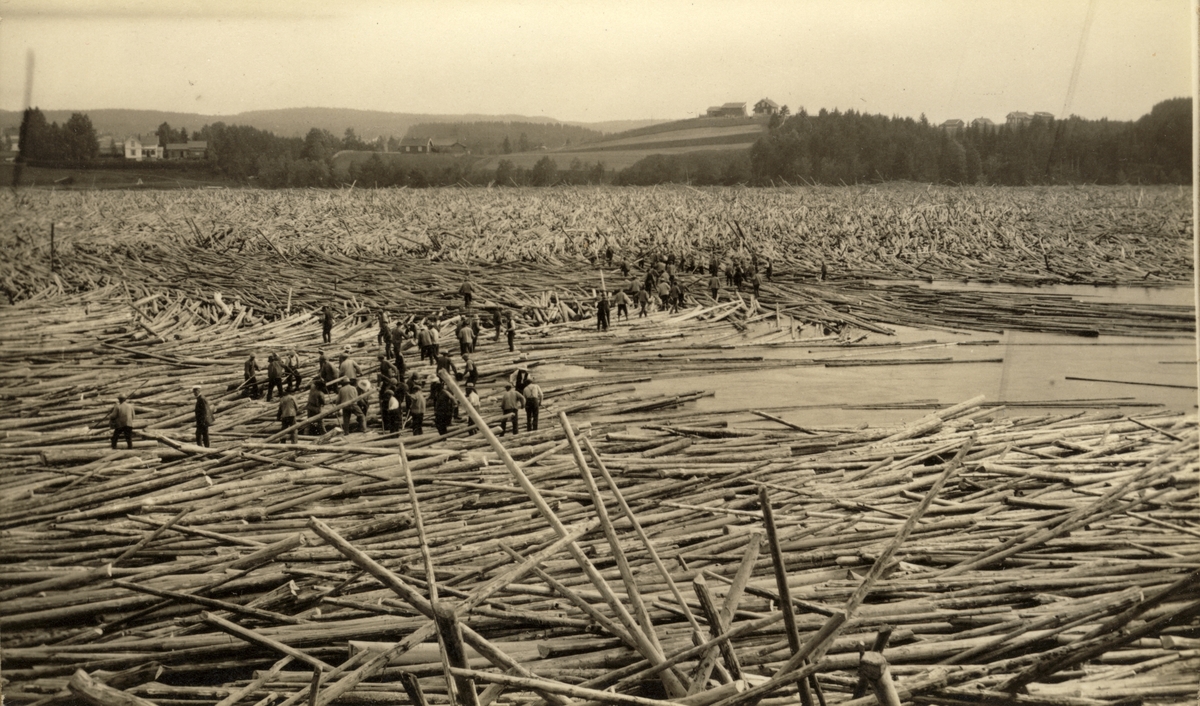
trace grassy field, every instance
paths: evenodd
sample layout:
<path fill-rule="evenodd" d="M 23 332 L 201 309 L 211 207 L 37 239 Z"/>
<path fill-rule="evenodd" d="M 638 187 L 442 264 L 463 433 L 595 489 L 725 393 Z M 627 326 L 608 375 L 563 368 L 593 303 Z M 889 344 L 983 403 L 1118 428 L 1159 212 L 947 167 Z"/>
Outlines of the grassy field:
<path fill-rule="evenodd" d="M 622 170 L 653 154 L 679 154 L 703 150 L 747 150 L 749 145 L 743 143 L 706 145 L 702 147 L 688 146 L 670 146 L 653 149 L 621 149 L 585 151 L 581 150 L 561 151 L 544 151 L 487 156 L 482 158 L 473 167 L 476 172 L 493 171 L 501 159 L 510 160 L 516 167 L 531 168 L 537 161 L 547 156 L 554 160 L 559 169 L 566 169 L 574 159 L 578 159 L 586 165 L 594 164 L 598 161 L 603 162 L 607 170 Z"/>
<path fill-rule="evenodd" d="M 611 149 L 628 146 L 636 148 L 648 145 L 658 145 L 673 142 L 686 142 L 690 144 L 701 144 L 705 140 L 716 142 L 732 137 L 742 138 L 743 142 L 752 143 L 764 130 L 763 126 L 755 125 L 737 125 L 728 127 L 701 127 L 641 135 L 581 145 L 580 149 L 594 148 L 599 149 Z"/>
<path fill-rule="evenodd" d="M 33 187 L 48 187 L 77 190 L 102 189 L 185 189 L 215 186 L 228 187 L 236 184 L 198 169 L 187 171 L 172 171 L 157 169 L 73 169 L 31 167 L 22 168 L 21 185 Z M 0 163 L 0 184 L 7 186 L 13 183 L 14 163 Z"/>

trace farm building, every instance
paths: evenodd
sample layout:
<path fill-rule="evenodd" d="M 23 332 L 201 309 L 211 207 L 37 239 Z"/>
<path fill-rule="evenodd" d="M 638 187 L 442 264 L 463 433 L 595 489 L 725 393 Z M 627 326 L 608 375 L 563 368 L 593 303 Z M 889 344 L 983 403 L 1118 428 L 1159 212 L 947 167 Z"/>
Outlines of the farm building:
<path fill-rule="evenodd" d="M 763 98 L 754 105 L 753 110 L 754 114 L 759 115 L 764 115 L 769 116 L 778 114 L 780 110 L 780 106 L 776 103 L 768 98 Z"/>
<path fill-rule="evenodd" d="M 1015 111 L 1009 113 L 1006 117 L 1007 125 L 1026 125 L 1032 122 L 1033 116 L 1028 113 L 1019 111 Z"/>
<path fill-rule="evenodd" d="M 429 138 L 417 138 L 405 137 L 400 142 L 398 151 L 402 153 L 429 153 L 433 151 L 433 140 Z"/>
<path fill-rule="evenodd" d="M 951 119 L 943 122 L 940 126 L 943 130 L 954 132 L 964 129 L 965 125 L 964 121 L 960 119 Z"/>
<path fill-rule="evenodd" d="M 438 153 L 469 154 L 469 148 L 464 144 L 453 138 L 446 138 L 444 139 L 434 139 L 430 141 L 432 151 Z"/>
<path fill-rule="evenodd" d="M 144 159 L 156 159 L 163 158 L 164 154 L 163 147 L 159 144 L 157 136 L 152 136 L 145 141 L 139 136 L 134 137 L 127 137 L 124 141 L 124 158 L 128 160 L 141 161 Z"/>
<path fill-rule="evenodd" d="M 719 106 L 709 107 L 706 112 L 706 117 L 714 118 L 715 117 L 746 117 L 746 103 L 729 102 Z"/>
<path fill-rule="evenodd" d="M 1036 119 L 1048 121 L 1053 121 L 1055 117 L 1053 113 L 1042 111 L 1033 113 L 1033 118 Z"/>
<path fill-rule="evenodd" d="M 196 160 L 205 158 L 207 149 L 207 141 L 189 141 L 185 143 L 171 143 L 167 144 L 164 151 L 164 155 L 166 159 L 187 159 Z"/>
<path fill-rule="evenodd" d="M 984 117 L 980 117 L 973 120 L 971 124 L 972 128 L 990 130 L 995 129 L 996 125 L 995 122 L 988 118 Z"/>

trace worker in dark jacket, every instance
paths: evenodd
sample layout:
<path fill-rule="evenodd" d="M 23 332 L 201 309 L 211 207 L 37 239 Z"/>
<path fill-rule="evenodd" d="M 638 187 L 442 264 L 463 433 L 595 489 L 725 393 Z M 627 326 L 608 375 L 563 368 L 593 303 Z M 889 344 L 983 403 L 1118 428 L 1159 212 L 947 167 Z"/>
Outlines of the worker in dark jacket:
<path fill-rule="evenodd" d="M 210 404 L 202 394 L 201 387 L 197 385 L 192 387 L 195 399 L 195 432 L 196 446 L 210 447 L 209 429 L 215 420 L 215 415 Z"/>
<path fill-rule="evenodd" d="M 291 393 L 281 393 L 277 413 L 277 418 L 281 423 L 281 432 L 288 429 L 296 424 L 297 411 L 297 405 L 295 400 Z M 291 429 L 290 434 L 291 443 L 296 444 L 298 440 L 297 437 L 298 433 L 298 429 Z"/>
<path fill-rule="evenodd" d="M 399 400 L 396 397 L 393 387 L 389 386 L 383 388 L 381 396 L 381 421 L 385 432 L 396 432 L 400 430 L 401 407 Z"/>
<path fill-rule="evenodd" d="M 470 281 L 464 281 L 457 292 L 464 297 L 464 307 L 470 307 L 473 299 L 473 286 Z"/>
<path fill-rule="evenodd" d="M 306 418 L 311 418 L 320 414 L 324 403 L 324 397 L 323 393 L 324 383 L 319 379 L 314 379 L 310 384 L 305 410 Z M 319 436 L 324 434 L 324 419 L 312 422 L 309 426 L 308 431 L 309 435 Z"/>
<path fill-rule="evenodd" d="M 253 399 L 257 399 L 261 396 L 256 375 L 260 369 L 258 365 L 255 355 L 251 354 L 244 364 L 244 372 L 243 395 Z"/>
<path fill-rule="evenodd" d="M 502 318 L 500 309 L 497 307 L 492 309 L 492 324 L 494 331 L 494 340 L 498 342 L 500 339 L 502 328 Z"/>
<path fill-rule="evenodd" d="M 715 274 L 710 276 L 708 283 L 710 294 L 715 303 L 718 299 L 720 287 L 720 278 Z"/>
<path fill-rule="evenodd" d="M 410 404 L 409 408 L 413 436 L 422 435 L 423 431 L 423 420 L 426 409 L 426 401 L 421 389 L 422 385 L 419 381 L 415 381 L 413 385 L 417 389 L 410 391 Z"/>
<path fill-rule="evenodd" d="M 638 317 L 640 318 L 648 316 L 648 306 L 651 300 L 650 294 L 647 289 L 638 289 L 636 296 L 636 300 L 639 307 Z"/>
<path fill-rule="evenodd" d="M 478 380 L 478 369 L 476 364 L 469 353 L 462 356 L 464 360 L 463 379 L 467 385 L 475 385 Z"/>
<path fill-rule="evenodd" d="M 334 322 L 334 317 L 330 306 L 325 305 L 322 310 L 322 342 L 327 344 L 331 342 L 331 333 Z"/>
<path fill-rule="evenodd" d="M 272 399 L 273 391 L 278 390 L 281 397 L 285 394 L 283 387 L 283 378 L 285 370 L 283 363 L 275 353 L 271 353 L 268 358 L 267 377 L 268 377 L 267 392 L 266 398 L 269 403 Z"/>
<path fill-rule="evenodd" d="M 596 307 L 597 317 L 597 331 L 608 331 L 610 315 L 610 307 L 608 299 L 607 292 L 601 292 L 597 299 Z"/>
<path fill-rule="evenodd" d="M 448 352 L 443 352 L 436 358 L 436 371 L 439 375 L 443 370 L 450 372 L 457 380 L 462 378 L 454 362 Z"/>
<path fill-rule="evenodd" d="M 319 353 L 319 377 L 327 391 L 334 391 L 329 389 L 332 385 L 333 381 L 338 378 L 337 370 L 332 361 L 328 360 L 324 352 Z"/>
<path fill-rule="evenodd" d="M 132 449 L 132 443 L 133 426 L 135 418 L 135 412 L 134 408 L 125 395 L 119 395 L 117 402 L 108 414 L 109 423 L 113 430 L 111 441 L 111 448 L 116 450 L 119 437 L 124 436 L 128 449 Z"/>
<path fill-rule="evenodd" d="M 456 412 L 457 404 L 451 392 L 447 389 L 443 387 L 438 391 L 434 401 L 435 425 L 440 435 L 444 435 L 448 433 L 449 427 Z"/>
<path fill-rule="evenodd" d="M 299 357 L 295 349 L 290 349 L 282 359 L 286 376 L 288 392 L 299 392 L 301 389 L 302 379 L 299 371 L 300 361 Z"/>
<path fill-rule="evenodd" d="M 507 326 L 506 333 L 509 351 L 511 352 L 515 352 L 515 343 L 516 333 L 511 315 L 507 320 Z"/>

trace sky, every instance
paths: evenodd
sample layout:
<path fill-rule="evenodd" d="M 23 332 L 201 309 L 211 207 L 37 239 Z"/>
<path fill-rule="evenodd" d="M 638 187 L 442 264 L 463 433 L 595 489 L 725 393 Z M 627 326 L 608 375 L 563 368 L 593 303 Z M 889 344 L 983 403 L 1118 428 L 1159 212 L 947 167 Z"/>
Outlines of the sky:
<path fill-rule="evenodd" d="M 694 117 L 710 105 L 770 98 L 791 108 L 854 110 L 932 120 L 988 118 L 1000 121 L 1013 110 L 1124 120 L 1136 119 L 1161 100 L 1193 94 L 1192 0 L 677 0 L 634 2 L 610 0 L 347 0 L 0 0 L 0 109 L 23 109 L 27 52 L 35 53 L 31 102 L 44 109 L 126 108 L 230 115 L 244 111 L 296 107 L 327 107 L 414 113 L 546 116 L 580 122 Z"/>

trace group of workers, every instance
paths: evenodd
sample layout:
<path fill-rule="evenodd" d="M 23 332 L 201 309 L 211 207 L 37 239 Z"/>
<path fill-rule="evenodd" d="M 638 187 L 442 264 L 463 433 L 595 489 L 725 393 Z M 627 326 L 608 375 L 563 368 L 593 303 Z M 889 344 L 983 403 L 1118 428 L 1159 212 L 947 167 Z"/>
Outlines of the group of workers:
<path fill-rule="evenodd" d="M 461 371 L 440 344 L 440 321 L 438 316 L 415 322 L 391 324 L 385 311 L 378 312 L 378 368 L 377 381 L 380 424 L 385 432 L 398 433 L 406 427 L 421 436 L 428 408 L 433 407 L 433 422 L 439 434 L 446 434 L 459 415 L 458 402 L 438 377 L 443 370 L 465 384 L 464 396 L 478 410 L 478 368 L 473 356 L 481 335 L 481 324 L 472 307 L 474 287 L 468 280 L 459 289 L 464 312 L 459 318 L 454 333 L 464 365 Z M 323 411 L 327 395 L 335 395 L 335 406 L 342 412 L 342 432 L 366 431 L 373 385 L 347 347 L 339 355 L 336 365 L 320 351 L 315 376 L 309 383 L 303 418 L 294 394 L 302 391 L 301 361 L 294 347 L 280 354 L 269 353 L 266 366 L 266 401 L 279 396 L 276 418 L 281 424 L 280 433 L 295 443 L 301 426 L 296 419 L 312 419 L 305 432 L 317 436 L 325 434 Z M 655 259 L 643 278 L 632 278 L 628 286 L 613 293 L 601 292 L 596 301 L 597 331 L 607 331 L 613 305 L 618 319 L 629 319 L 629 304 L 637 304 L 639 318 L 646 316 L 655 295 L 660 309 L 678 313 L 687 292 L 681 277 L 677 277 L 674 255 Z M 537 430 L 543 392 L 523 366 L 512 372 L 500 400 L 502 436 L 510 426 L 518 434 L 519 411 L 525 410 L 527 432 Z M 132 449 L 135 406 L 122 394 L 108 415 L 113 450 L 122 437 Z M 738 289 L 748 281 L 757 297 L 762 282 L 756 257 L 748 264 L 736 259 L 725 267 L 727 284 Z M 214 410 L 199 386 L 194 386 L 196 445 L 209 447 L 209 429 L 215 421 Z M 427 396 L 420 375 L 409 371 L 403 353 L 406 344 L 417 347 L 421 361 L 434 365 L 436 372 Z M 238 389 L 243 397 L 262 398 L 258 375 L 261 369 L 253 353 L 244 361 L 243 382 Z M 491 326 L 497 343 L 503 330 L 510 352 L 515 352 L 515 326 L 511 315 L 504 317 L 498 307 L 491 308 Z M 714 255 L 709 265 L 707 286 L 713 301 L 719 300 L 721 264 Z M 322 343 L 331 344 L 335 315 L 328 304 L 321 309 Z M 771 280 L 772 268 L 768 260 L 764 272 Z M 628 266 L 622 263 L 622 271 L 628 276 Z M 467 433 L 476 433 L 473 423 Z"/>

